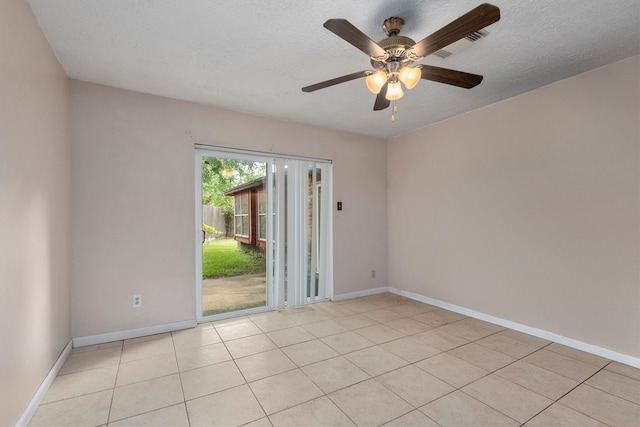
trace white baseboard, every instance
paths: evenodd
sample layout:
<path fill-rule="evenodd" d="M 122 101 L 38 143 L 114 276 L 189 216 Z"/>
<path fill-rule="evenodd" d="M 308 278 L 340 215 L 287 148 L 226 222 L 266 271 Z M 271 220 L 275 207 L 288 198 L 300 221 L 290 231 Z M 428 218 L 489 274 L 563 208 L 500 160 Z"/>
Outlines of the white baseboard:
<path fill-rule="evenodd" d="M 197 323 L 196 319 L 166 324 L 134 329 L 83 337 L 73 338 L 73 348 L 104 343 L 140 337 L 196 327 Z"/>
<path fill-rule="evenodd" d="M 72 348 L 72 341 L 70 340 L 65 347 L 34 395 L 27 407 L 24 411 L 16 424 L 16 427 L 25 427 L 28 425 L 45 395 L 49 388 L 61 369 L 69 354 Z"/>
<path fill-rule="evenodd" d="M 340 301 L 355 298 L 374 295 L 383 293 L 390 292 L 390 287 L 382 287 L 378 288 L 344 294 L 336 295 L 335 294 L 331 301 Z"/>
<path fill-rule="evenodd" d="M 640 368 L 640 358 L 638 358 L 627 355 L 560 335 L 544 330 L 535 328 L 465 308 L 418 294 L 390 287 L 388 291 L 414 300 L 426 303 L 477 319 L 485 321 L 534 336 L 580 350 L 615 361 L 638 368 Z"/>

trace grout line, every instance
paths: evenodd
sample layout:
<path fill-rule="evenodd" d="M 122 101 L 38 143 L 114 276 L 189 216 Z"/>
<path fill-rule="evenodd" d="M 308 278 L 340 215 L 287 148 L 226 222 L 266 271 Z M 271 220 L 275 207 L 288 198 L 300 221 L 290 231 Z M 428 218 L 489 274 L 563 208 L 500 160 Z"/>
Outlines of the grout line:
<path fill-rule="evenodd" d="M 558 401 L 560 400 L 582 385 L 591 378 L 601 371 L 605 369 L 608 364 L 607 364 L 582 381 L 565 393 L 556 399 L 552 401 L 552 403 L 533 416 L 524 423 L 525 424 L 546 410 L 550 407 L 557 403 L 562 404 Z M 571 409 L 599 422 L 603 422 L 602 421 L 595 419 L 587 414 L 585 414 L 573 408 L 568 407 Z M 576 360 L 578 359 L 573 359 Z"/>
<path fill-rule="evenodd" d="M 120 348 L 120 355 L 118 363 L 118 367 L 116 371 L 116 375 L 114 379 L 114 382 L 111 395 L 111 399 L 107 416 L 106 424 L 108 425 L 110 421 L 112 409 L 113 409 L 113 403 L 115 395 L 115 391 L 117 383 L 120 367 L 121 364 L 124 351 L 124 340 L 122 340 L 122 344 Z"/>

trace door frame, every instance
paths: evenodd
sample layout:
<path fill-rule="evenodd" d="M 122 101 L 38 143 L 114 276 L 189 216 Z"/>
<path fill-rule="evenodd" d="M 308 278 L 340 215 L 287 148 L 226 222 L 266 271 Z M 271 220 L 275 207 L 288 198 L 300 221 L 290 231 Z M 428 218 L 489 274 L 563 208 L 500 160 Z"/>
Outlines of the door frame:
<path fill-rule="evenodd" d="M 266 304 L 263 306 L 233 311 L 207 316 L 203 316 L 202 285 L 202 192 L 202 157 L 210 157 L 227 158 L 237 160 L 246 160 L 256 162 L 266 163 L 267 177 L 266 176 L 267 204 L 271 208 L 273 193 L 272 188 L 269 184 L 272 180 L 272 170 L 273 157 L 251 152 L 244 152 L 240 150 L 233 150 L 210 146 L 201 146 L 197 145 L 195 151 L 195 191 L 196 219 L 195 223 L 196 275 L 196 316 L 198 323 L 220 320 L 228 318 L 275 310 L 277 298 L 277 286 L 274 286 L 273 273 L 273 223 L 272 219 L 273 211 L 269 208 L 267 214 L 267 238 L 265 251 L 266 259 Z"/>
<path fill-rule="evenodd" d="M 323 176 L 323 192 L 327 198 L 327 203 L 322 204 L 322 212 L 317 212 L 323 220 L 325 233 L 324 245 L 320 253 L 320 267 L 322 271 L 322 298 L 309 301 L 331 300 L 333 296 L 333 231 L 332 204 L 333 197 L 332 160 L 249 150 L 243 150 L 218 146 L 195 144 L 195 193 L 196 219 L 195 223 L 196 269 L 196 317 L 199 323 L 276 310 L 284 299 L 284 266 L 283 262 L 285 242 L 283 217 L 278 217 L 277 210 L 282 213 L 285 207 L 283 193 L 274 194 L 274 187 L 281 189 L 285 188 L 283 174 L 279 173 L 274 176 L 273 171 L 282 160 L 300 161 L 328 165 L 329 173 Z M 206 316 L 202 316 L 202 163 L 202 157 L 220 157 L 267 163 L 267 202 L 268 206 L 266 258 L 267 302 L 265 306 Z M 274 236 L 274 220 L 278 221 L 278 236 Z M 274 238 L 279 239 L 280 243 L 274 242 Z M 314 212 L 317 204 L 314 202 Z"/>

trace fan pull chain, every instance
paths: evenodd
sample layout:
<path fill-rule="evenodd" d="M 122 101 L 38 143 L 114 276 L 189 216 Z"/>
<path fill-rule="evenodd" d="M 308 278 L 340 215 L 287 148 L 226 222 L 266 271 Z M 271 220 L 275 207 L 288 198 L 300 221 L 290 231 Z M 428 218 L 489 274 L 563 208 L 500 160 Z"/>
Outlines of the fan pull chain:
<path fill-rule="evenodd" d="M 398 109 L 397 104 L 396 106 L 396 101 L 395 98 L 392 102 L 393 108 L 391 118 L 391 122 L 394 123 L 395 121 L 395 116 L 397 115 Z"/>

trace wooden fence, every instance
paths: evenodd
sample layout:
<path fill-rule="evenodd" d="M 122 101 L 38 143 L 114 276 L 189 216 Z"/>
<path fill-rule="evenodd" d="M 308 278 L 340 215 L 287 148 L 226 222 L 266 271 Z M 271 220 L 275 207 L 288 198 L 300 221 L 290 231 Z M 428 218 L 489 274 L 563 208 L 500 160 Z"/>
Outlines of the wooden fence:
<path fill-rule="evenodd" d="M 213 238 L 224 236 L 225 230 L 225 220 L 222 212 L 222 208 L 214 206 L 206 205 L 202 205 L 202 217 L 203 223 L 214 228 L 221 233 L 217 234 L 204 233 L 204 240 L 207 241 L 215 239 Z"/>

